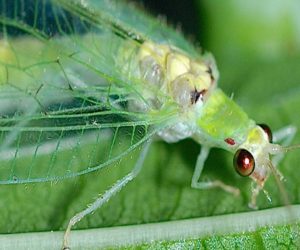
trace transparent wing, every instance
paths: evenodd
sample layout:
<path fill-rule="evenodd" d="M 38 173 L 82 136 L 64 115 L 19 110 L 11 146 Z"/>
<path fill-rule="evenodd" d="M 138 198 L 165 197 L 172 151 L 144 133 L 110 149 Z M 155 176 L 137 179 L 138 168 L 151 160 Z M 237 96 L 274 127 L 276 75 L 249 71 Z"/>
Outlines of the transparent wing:
<path fill-rule="evenodd" d="M 137 40 L 150 40 L 156 43 L 166 43 L 177 47 L 183 50 L 191 56 L 196 57 L 200 52 L 188 41 L 182 35 L 178 30 L 176 31 L 165 24 L 165 21 L 160 17 L 153 18 L 153 16 L 150 16 L 142 10 L 137 11 L 137 6 L 131 3 L 126 1 L 97 0 L 79 1 L 81 0 L 73 1 L 63 0 L 58 2 L 73 13 L 78 13 L 88 9 L 92 11 L 92 15 L 85 17 L 88 19 L 96 19 L 99 21 L 105 21 L 106 25 L 110 25 L 112 29 L 115 29 L 117 33 L 122 36 L 128 36 Z M 136 13 L 133 16 L 132 13 Z M 120 28 L 120 23 L 122 27 Z"/>
<path fill-rule="evenodd" d="M 88 5 L 79 4 L 75 1 L 8 1 L 2 1 L 0 20 L 0 157 L 1 161 L 0 172 L 0 184 L 51 181 L 81 175 L 101 168 L 119 160 L 167 125 L 176 115 L 176 107 L 168 106 L 158 111 L 144 112 L 133 111 L 129 107 L 132 100 L 146 107 L 149 105 L 141 93 L 147 87 L 135 72 L 137 67 L 136 56 L 141 42 L 132 38 L 132 34 L 125 33 L 127 24 L 120 19 L 117 26 L 107 18 L 112 15 L 104 9 L 100 12 L 95 8 L 89 7 L 109 1 L 80 1 Z M 165 101 L 168 104 L 168 96 Z"/>

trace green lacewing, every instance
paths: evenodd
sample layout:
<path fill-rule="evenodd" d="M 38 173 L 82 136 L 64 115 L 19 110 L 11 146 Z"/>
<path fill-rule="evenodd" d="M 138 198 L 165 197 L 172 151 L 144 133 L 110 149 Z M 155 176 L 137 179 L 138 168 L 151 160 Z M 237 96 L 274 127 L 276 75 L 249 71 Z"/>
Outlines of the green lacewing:
<path fill-rule="evenodd" d="M 237 172 L 242 176 L 249 176 L 254 182 L 250 206 L 256 208 L 256 198 L 263 186 L 272 172 L 280 186 L 281 174 L 274 165 L 278 165 L 283 153 L 298 146 L 288 146 L 296 133 L 296 127 L 289 126 L 274 134 L 274 141 L 270 128 L 264 124 L 257 124 L 230 98 L 226 96 L 218 86 L 218 72 L 213 56 L 208 53 L 203 54 L 180 34 L 166 25 L 123 1 L 77 1 L 63 0 L 33 1 L 30 8 L 24 9 L 26 1 L 3 1 L 2 12 L 0 17 L 1 29 L 0 52 L 0 148 L 1 155 L 0 184 L 16 184 L 36 182 L 57 181 L 90 173 L 115 163 L 138 147 L 144 147 L 133 171 L 119 181 L 101 197 L 84 210 L 71 219 L 65 235 L 63 248 L 68 249 L 68 238 L 71 227 L 86 215 L 98 208 L 136 176 L 140 170 L 153 138 L 172 143 L 190 137 L 203 146 L 196 164 L 191 187 L 202 189 L 217 187 L 234 194 L 239 194 L 239 190 L 220 181 L 203 182 L 199 181 L 205 160 L 211 147 L 218 147 L 234 153 L 233 163 Z M 90 146 L 88 161 L 83 163 L 80 159 L 79 149 L 85 146 L 87 141 Z M 58 162 L 63 157 L 66 164 L 59 167 Z M 107 150 L 99 152 L 98 148 L 100 144 Z M 274 154 L 278 156 L 271 161 L 270 156 Z M 70 154 L 62 154 L 66 150 L 71 150 Z M 41 157 L 46 164 L 40 164 Z M 283 146 L 274 143 L 279 141 Z"/>

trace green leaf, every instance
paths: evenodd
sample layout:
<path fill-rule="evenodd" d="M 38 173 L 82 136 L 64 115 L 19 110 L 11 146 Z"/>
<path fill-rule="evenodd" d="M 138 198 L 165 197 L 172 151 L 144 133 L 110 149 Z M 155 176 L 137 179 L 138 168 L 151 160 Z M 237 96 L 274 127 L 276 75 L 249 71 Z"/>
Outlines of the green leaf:
<path fill-rule="evenodd" d="M 115 249 L 117 245 L 119 249 L 198 249 L 202 248 L 209 249 L 229 249 L 242 248 L 261 249 L 265 248 L 270 249 L 282 249 L 297 249 L 299 237 L 296 230 L 300 229 L 295 225 L 291 226 L 277 225 L 290 222 L 290 215 L 285 208 L 275 208 L 260 211 L 216 216 L 212 217 L 165 222 L 128 226 L 95 229 L 75 231 L 73 233 L 72 249 Z M 0 236 L 1 244 L 7 249 L 16 249 L 25 246 L 29 249 L 58 249 L 60 246 L 61 233 L 55 232 L 51 233 L 41 233 L 19 234 Z M 291 208 L 295 216 L 299 217 L 299 205 Z M 24 243 L 27 238 L 31 238 L 30 242 Z"/>

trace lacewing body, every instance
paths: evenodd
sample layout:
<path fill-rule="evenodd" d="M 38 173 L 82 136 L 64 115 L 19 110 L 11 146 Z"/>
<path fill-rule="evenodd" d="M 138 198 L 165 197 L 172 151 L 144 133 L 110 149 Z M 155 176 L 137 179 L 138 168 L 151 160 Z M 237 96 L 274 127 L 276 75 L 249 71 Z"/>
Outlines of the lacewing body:
<path fill-rule="evenodd" d="M 230 98 L 218 87 L 218 72 L 213 56 L 208 53 L 204 54 L 183 38 L 181 34 L 171 29 L 159 20 L 147 15 L 133 6 L 119 1 L 29 1 L 28 13 L 24 12 L 23 1 L 4 1 L 4 7 L 0 17 L 1 32 L 0 49 L 0 184 L 7 184 L 52 181 L 56 181 L 89 173 L 110 165 L 116 162 L 139 146 L 146 145 L 131 175 L 126 176 L 105 193 L 102 200 L 97 199 L 91 206 L 71 219 L 64 241 L 64 248 L 68 248 L 68 236 L 71 226 L 100 206 L 137 175 L 141 167 L 152 138 L 159 138 L 170 143 L 191 137 L 202 146 L 192 181 L 192 187 L 203 189 L 218 187 L 238 195 L 239 190 L 219 181 L 201 182 L 199 178 L 210 147 L 219 147 L 234 153 L 233 161 L 236 171 L 243 176 L 249 176 L 254 182 L 250 206 L 255 207 L 257 194 L 261 191 L 271 172 L 280 177 L 270 158 L 271 154 L 281 154 L 289 149 L 273 143 L 271 131 L 267 125 L 257 124 Z M 296 131 L 294 127 L 286 127 L 276 139 L 282 142 L 285 147 L 290 143 Z M 80 149 L 86 146 L 90 148 L 86 163 L 81 161 Z M 63 157 L 65 165 L 59 164 Z M 99 152 L 99 146 L 106 149 Z"/>

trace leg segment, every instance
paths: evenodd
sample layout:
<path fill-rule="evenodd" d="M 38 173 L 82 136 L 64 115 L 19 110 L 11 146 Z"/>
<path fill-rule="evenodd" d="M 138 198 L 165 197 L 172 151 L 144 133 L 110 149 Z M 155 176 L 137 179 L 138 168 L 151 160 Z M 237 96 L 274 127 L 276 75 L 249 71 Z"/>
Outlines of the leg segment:
<path fill-rule="evenodd" d="M 63 250 L 68 250 L 70 249 L 69 244 L 69 238 L 72 225 L 73 226 L 77 223 L 83 218 L 87 215 L 93 212 L 99 208 L 105 203 L 113 196 L 117 193 L 124 187 L 132 180 L 135 178 L 140 171 L 142 167 L 150 146 L 151 142 L 151 140 L 149 140 L 144 146 L 140 155 L 132 171 L 124 177 L 118 181 L 100 197 L 95 200 L 92 204 L 82 211 L 78 213 L 70 219 L 69 223 L 64 235 L 63 246 Z"/>
<path fill-rule="evenodd" d="M 297 130 L 298 129 L 294 126 L 290 125 L 282 128 L 280 130 L 276 131 L 275 132 L 273 136 L 274 140 L 275 143 L 279 143 L 283 146 L 289 146 L 296 134 Z M 280 154 L 275 156 L 274 156 L 272 161 L 275 166 L 279 166 L 278 165 L 283 158 L 284 156 L 284 154 Z"/>
<path fill-rule="evenodd" d="M 201 175 L 204 165 L 205 162 L 208 156 L 210 149 L 209 147 L 203 146 L 202 146 L 201 150 L 198 156 L 193 176 L 191 185 L 193 188 L 200 189 L 208 189 L 218 187 L 222 189 L 227 192 L 231 193 L 235 195 L 239 195 L 240 193 L 239 189 L 225 184 L 222 182 L 218 180 L 212 181 L 200 182 L 199 179 Z"/>

